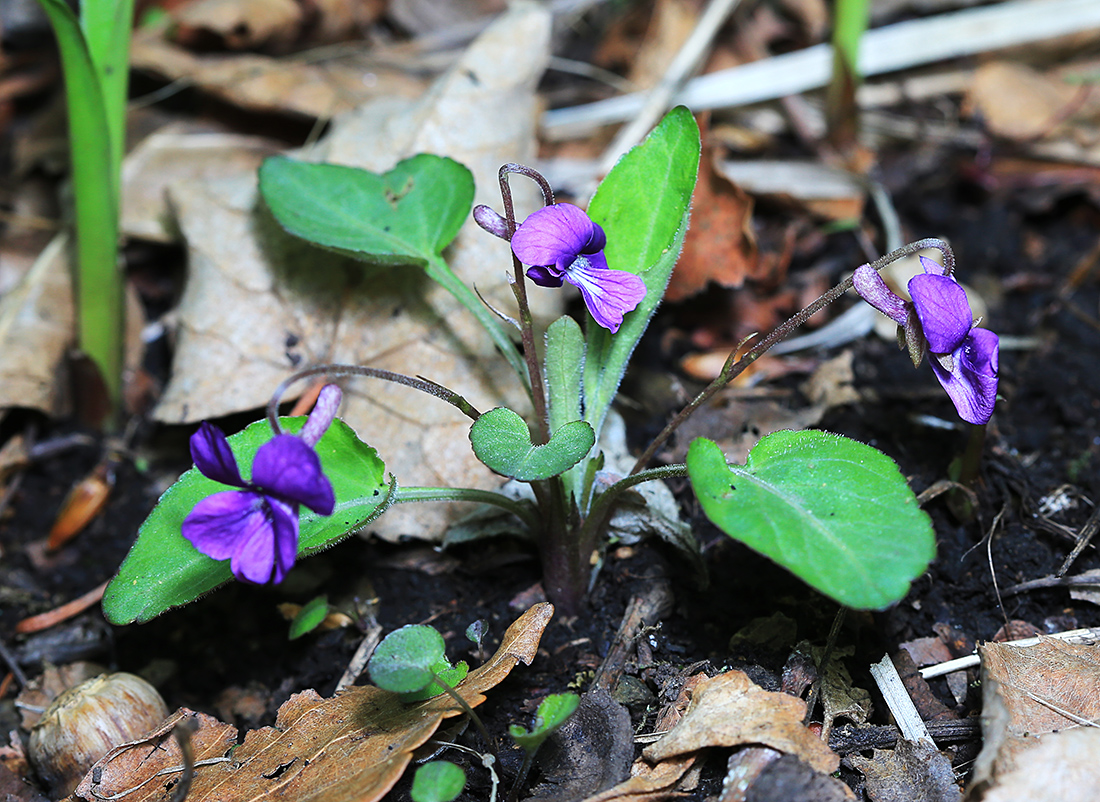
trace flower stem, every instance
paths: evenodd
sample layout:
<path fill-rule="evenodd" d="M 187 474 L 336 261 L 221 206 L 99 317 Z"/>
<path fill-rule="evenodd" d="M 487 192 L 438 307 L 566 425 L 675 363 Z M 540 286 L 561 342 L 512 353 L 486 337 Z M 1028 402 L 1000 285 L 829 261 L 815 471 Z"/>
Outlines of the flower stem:
<path fill-rule="evenodd" d="M 282 395 L 295 382 L 308 377 L 320 375 L 335 375 L 362 376 L 381 379 L 413 388 L 438 398 L 454 406 L 474 421 L 480 417 L 480 412 L 461 396 L 448 388 L 421 377 L 411 377 L 389 371 L 364 366 L 335 364 L 323 364 L 300 371 L 287 378 L 277 387 L 268 404 L 266 413 L 273 432 L 277 435 L 282 434 L 277 412 Z"/>
<path fill-rule="evenodd" d="M 532 316 L 527 296 L 523 266 L 513 252 L 512 256 L 514 279 L 511 285 L 518 307 L 523 352 L 527 367 L 532 400 L 537 421 L 537 444 L 543 444 L 549 441 L 549 419 L 541 369 L 536 350 Z M 509 241 L 517 228 L 514 205 L 510 188 L 509 175 L 515 173 L 530 178 L 538 183 L 546 206 L 554 204 L 553 190 L 544 177 L 530 168 L 509 162 L 501 167 L 498 174 Z"/>
<path fill-rule="evenodd" d="M 769 349 L 792 333 L 815 313 L 840 297 L 852 287 L 852 278 L 848 278 L 831 289 L 776 328 L 766 337 L 737 360 L 737 348 L 731 353 L 718 376 L 678 413 L 654 439 L 638 459 L 631 471 L 631 476 L 644 469 L 676 429 L 697 409 L 738 376 Z M 946 274 L 950 274 L 954 267 L 954 255 L 949 245 L 939 238 L 926 238 L 906 245 L 891 252 L 869 264 L 872 269 L 880 271 L 887 265 L 899 259 L 926 249 L 938 249 L 944 256 Z"/>
<path fill-rule="evenodd" d="M 399 487 L 396 492 L 393 503 L 431 502 L 452 502 L 456 501 L 489 504 L 505 510 L 517 516 L 530 528 L 531 532 L 537 534 L 541 529 L 537 515 L 528 502 L 512 499 L 498 492 L 473 488 L 423 487 Z"/>

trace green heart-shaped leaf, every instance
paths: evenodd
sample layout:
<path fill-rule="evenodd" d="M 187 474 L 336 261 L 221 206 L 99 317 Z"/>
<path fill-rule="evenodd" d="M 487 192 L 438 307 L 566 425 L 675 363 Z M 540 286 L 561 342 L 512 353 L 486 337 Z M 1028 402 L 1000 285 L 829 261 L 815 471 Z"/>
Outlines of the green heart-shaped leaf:
<path fill-rule="evenodd" d="M 816 589 L 844 605 L 858 609 L 881 609 L 901 599 L 935 555 L 935 537 L 930 521 L 892 459 L 870 446 L 828 432 L 808 431 L 779 431 L 762 439 L 751 451 L 744 467 L 729 465 L 717 444 L 700 437 L 691 443 L 686 462 L 693 488 L 707 517 L 726 533 L 778 563 Z"/>
<path fill-rule="evenodd" d="M 286 231 L 299 237 L 372 263 L 425 265 L 452 241 L 470 212 L 475 191 L 471 172 L 453 159 L 421 153 L 397 164 L 390 172 L 380 175 L 358 168 L 331 164 L 302 162 L 283 157 L 267 158 L 259 170 L 259 188 L 271 212 Z"/>
<path fill-rule="evenodd" d="M 561 474 L 576 464 L 588 454 L 595 442 L 595 436 L 592 427 L 584 421 L 574 421 L 563 425 L 553 433 L 548 443 L 536 446 L 532 443 L 529 429 L 523 419 L 515 412 L 506 408 L 495 408 L 481 415 L 471 428 L 469 437 L 476 456 L 491 469 L 499 474 L 527 482 L 540 480 Z"/>

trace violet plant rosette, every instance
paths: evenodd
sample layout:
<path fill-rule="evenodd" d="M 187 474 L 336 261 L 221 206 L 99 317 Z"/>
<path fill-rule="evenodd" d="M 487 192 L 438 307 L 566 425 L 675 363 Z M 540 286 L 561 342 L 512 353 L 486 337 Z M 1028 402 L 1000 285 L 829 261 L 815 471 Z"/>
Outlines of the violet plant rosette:
<path fill-rule="evenodd" d="M 182 534 L 199 551 L 216 560 L 231 559 L 231 570 L 237 579 L 255 584 L 280 583 L 294 564 L 298 549 L 300 504 L 323 516 L 332 514 L 335 504 L 334 489 L 324 473 L 314 447 L 333 420 L 341 398 L 341 391 L 334 385 L 326 385 L 299 435 L 279 434 L 258 449 L 253 460 L 250 482 L 244 481 L 225 435 L 218 427 L 204 421 L 190 440 L 191 453 L 196 467 L 207 478 L 240 489 L 215 493 L 200 501 L 182 522 Z"/>
<path fill-rule="evenodd" d="M 904 329 L 914 362 L 918 364 L 925 347 L 929 353 L 932 369 L 963 420 L 976 425 L 986 424 L 992 416 L 997 394 L 999 358 L 999 338 L 995 333 L 975 326 L 972 311 L 964 289 L 935 262 L 922 256 L 920 260 L 925 272 L 914 276 L 907 285 L 912 301 L 907 301 L 891 291 L 877 271 L 867 265 L 856 268 L 852 284 L 861 297 Z"/>
<path fill-rule="evenodd" d="M 579 207 L 566 203 L 558 203 L 540 209 L 529 216 L 516 230 L 511 239 L 512 250 L 521 263 L 529 266 L 526 275 L 539 286 L 557 288 L 568 282 L 578 288 L 589 311 L 598 324 L 613 333 L 617 332 L 626 313 L 634 310 L 645 297 L 646 287 L 641 277 L 630 272 L 609 268 L 605 254 L 606 236 L 602 228 L 591 220 Z"/>

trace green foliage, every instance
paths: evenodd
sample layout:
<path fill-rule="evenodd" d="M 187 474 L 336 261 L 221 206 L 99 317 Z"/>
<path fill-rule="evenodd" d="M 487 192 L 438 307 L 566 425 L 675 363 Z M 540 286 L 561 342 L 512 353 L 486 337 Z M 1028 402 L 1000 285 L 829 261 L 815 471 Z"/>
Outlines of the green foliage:
<path fill-rule="evenodd" d="M 540 704 L 537 710 L 534 724 L 530 732 L 519 725 L 510 725 L 509 734 L 529 755 L 533 754 L 549 736 L 561 726 L 578 707 L 580 698 L 577 694 L 571 693 L 549 694 Z"/>
<path fill-rule="evenodd" d="M 901 599 L 934 556 L 935 540 L 929 517 L 923 511 L 894 462 L 876 449 L 837 435 L 810 430 L 777 432 L 762 439 L 752 450 L 744 467 L 729 465 L 717 444 L 699 437 L 690 446 L 686 464 L 694 490 L 707 517 L 727 534 L 777 562 L 816 589 L 845 606 L 858 609 L 881 609 Z"/>
<path fill-rule="evenodd" d="M 474 197 L 473 176 L 467 168 L 450 158 L 421 153 L 399 163 L 382 176 L 362 169 L 332 164 L 302 162 L 283 157 L 267 158 L 259 170 L 259 189 L 274 217 L 287 232 L 334 251 L 374 264 L 423 266 L 428 276 L 445 287 L 481 324 L 521 379 L 526 382 L 526 368 L 500 321 L 465 283 L 460 281 L 440 255 L 468 218 Z"/>
<path fill-rule="evenodd" d="M 410 703 L 427 700 L 446 692 L 445 685 L 449 688 L 453 688 L 461 682 L 467 675 L 469 671 L 468 664 L 463 660 L 452 666 L 446 657 L 442 657 L 430 667 L 434 678 L 427 685 L 416 691 L 401 693 L 401 698 L 404 703 Z"/>
<path fill-rule="evenodd" d="M 445 761 L 433 761 L 417 768 L 410 791 L 413 802 L 451 802 L 460 794 L 465 785 L 465 773 L 458 765 Z"/>
<path fill-rule="evenodd" d="M 119 191 L 127 94 L 129 47 L 134 0 L 83 0 L 79 18 L 64 0 L 40 0 L 57 38 L 65 78 L 76 228 L 76 296 L 79 345 L 99 369 L 113 404 L 120 403 L 124 324 L 123 277 L 118 265 Z"/>
<path fill-rule="evenodd" d="M 323 595 L 312 599 L 301 608 L 291 623 L 288 639 L 294 640 L 316 629 L 325 619 L 329 612 L 327 597 Z"/>
<path fill-rule="evenodd" d="M 530 432 L 524 420 L 512 410 L 501 407 L 484 412 L 472 426 L 469 435 L 474 453 L 483 463 L 499 474 L 527 482 L 540 480 L 559 475 L 575 465 L 588 454 L 595 442 L 594 430 L 587 422 L 578 420 L 563 424 L 553 432 L 547 444 L 536 446 L 532 443 Z"/>
<path fill-rule="evenodd" d="M 452 159 L 421 153 L 398 164 L 382 176 L 359 168 L 331 164 L 302 162 L 284 157 L 271 157 L 264 162 L 259 171 L 260 191 L 276 219 L 290 234 L 372 263 L 426 265 L 452 241 L 471 210 L 474 187 L 470 170 Z"/>
<path fill-rule="evenodd" d="M 368 664 L 368 672 L 373 683 L 382 689 L 404 694 L 421 690 L 434 680 L 434 667 L 444 658 L 445 643 L 440 633 L 428 625 L 407 625 L 389 633 L 377 647 Z"/>
<path fill-rule="evenodd" d="M 555 432 L 570 422 L 580 420 L 582 416 L 582 384 L 585 359 L 585 342 L 580 327 L 572 317 L 562 316 L 549 325 L 547 330 L 544 363 L 550 432 Z"/>
<path fill-rule="evenodd" d="M 193 467 L 165 492 L 140 529 L 135 543 L 104 595 L 103 608 L 107 619 L 117 625 L 148 621 L 171 608 L 188 603 L 233 579 L 228 560 L 216 561 L 196 550 L 181 534 L 182 522 L 200 500 L 228 487 L 205 477 Z M 299 558 L 319 552 L 370 522 L 387 507 L 389 497 L 384 479 L 384 465 L 373 448 L 360 441 L 352 429 L 337 419 L 316 446 L 323 470 L 332 483 L 337 501 L 332 516 L 320 516 L 304 508 L 300 513 Z M 272 437 L 269 423 L 264 419 L 227 438 L 246 479 L 256 451 Z M 280 419 L 284 430 L 295 434 L 306 421 L 306 417 Z"/>
<path fill-rule="evenodd" d="M 625 154 L 601 183 L 588 208 L 588 215 L 606 232 L 608 267 L 642 275 L 648 291 L 638 308 L 625 316 L 623 325 L 615 335 L 599 326 L 588 326 L 584 382 L 585 417 L 598 436 L 607 413 L 619 387 L 629 359 L 660 302 L 680 252 L 688 224 L 691 197 L 696 183 L 701 145 L 699 130 L 689 110 L 682 106 L 671 110 L 643 142 Z"/>

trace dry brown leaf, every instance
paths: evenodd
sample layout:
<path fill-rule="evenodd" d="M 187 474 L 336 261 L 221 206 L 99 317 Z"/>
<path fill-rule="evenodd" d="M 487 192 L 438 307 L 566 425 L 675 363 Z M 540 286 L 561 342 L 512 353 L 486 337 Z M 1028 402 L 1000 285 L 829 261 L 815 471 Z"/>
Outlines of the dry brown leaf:
<path fill-rule="evenodd" d="M 967 98 L 969 112 L 980 114 L 987 128 L 996 135 L 1019 141 L 1065 137 L 1069 134 L 1075 121 L 1093 118 L 1100 112 L 1100 101 L 1086 84 L 1073 86 L 1055 75 L 1046 75 L 1026 65 L 1014 62 L 997 61 L 981 66 L 975 73 Z"/>
<path fill-rule="evenodd" d="M 474 319 L 444 290 L 414 268 L 374 268 L 339 258 L 287 236 L 256 210 L 255 173 L 250 170 L 207 180 L 173 184 L 170 192 L 179 224 L 189 244 L 189 279 L 178 311 L 180 330 L 172 377 L 154 416 L 164 422 L 185 423 L 265 406 L 272 390 L 295 369 L 324 362 L 365 364 L 406 374 L 422 375 L 462 393 L 478 409 L 525 404 L 517 380 Z M 451 156 L 471 169 L 476 179 L 475 202 L 498 206 L 496 175 L 500 164 L 533 157 L 535 110 L 534 88 L 548 57 L 550 18 L 544 8 L 523 3 L 497 20 L 420 102 L 387 101 L 370 104 L 334 122 L 332 132 L 308 157 L 384 172 L 401 159 L 422 152 Z M 496 487 L 500 480 L 475 459 L 468 442 L 469 420 L 444 404 L 420 399 L 410 389 L 378 381 L 349 384 L 344 418 L 378 453 L 403 485 Z M 447 252 L 453 271 L 502 310 L 514 303 L 504 277 L 510 265 L 508 246 L 468 222 Z M 397 505 L 370 527 L 382 537 L 438 538 L 460 511 L 446 504 Z M 558 308 L 560 292 L 532 292 L 532 306 L 542 316 Z M 521 215 L 534 208 L 533 183 L 517 182 L 515 191 Z"/>
<path fill-rule="evenodd" d="M 292 112 L 314 117 L 326 118 L 349 111 L 374 98 L 410 98 L 419 95 L 424 89 L 422 82 L 403 73 L 376 66 L 368 69 L 354 63 L 332 60 L 320 63 L 247 54 L 198 56 L 151 33 L 138 31 L 132 42 L 131 61 L 134 68 L 156 73 L 170 80 L 189 82 L 217 97 L 246 109 L 263 112 Z"/>
<path fill-rule="evenodd" d="M 124 160 L 122 174 L 121 228 L 125 235 L 160 242 L 172 242 L 178 239 L 178 228 L 172 221 L 167 195 L 168 188 L 179 181 L 200 183 L 230 174 L 255 172 L 264 158 L 282 150 L 276 142 L 262 138 L 198 129 L 194 125 L 176 123 L 169 125 L 144 139 Z"/>
<path fill-rule="evenodd" d="M 714 149 L 705 143 L 700 164 L 700 175 L 693 194 L 691 226 L 686 236 L 682 254 L 674 269 L 665 296 L 667 301 L 677 301 L 700 292 L 710 280 L 724 287 L 740 287 L 746 279 L 758 278 L 762 266 L 752 225 L 753 200 L 746 192 L 716 169 Z"/>
<path fill-rule="evenodd" d="M 642 43 L 634 52 L 628 78 L 639 90 L 653 88 L 663 78 L 674 59 L 695 28 L 700 12 L 700 4 L 694 0 L 656 0 Z"/>
<path fill-rule="evenodd" d="M 652 765 L 642 759 L 636 760 L 631 769 L 631 777 L 611 789 L 587 798 L 584 802 L 656 802 L 680 796 L 676 788 L 680 780 L 695 763 L 699 756 L 695 753 L 688 753 Z"/>
<path fill-rule="evenodd" d="M 1100 646 L 1069 644 L 1056 639 L 1043 637 L 1038 645 L 1023 647 L 1007 643 L 988 643 L 978 648 L 982 663 L 983 716 L 983 748 L 975 764 L 974 785 L 998 784 L 1022 767 L 1024 754 L 1046 740 L 1049 733 L 1079 727 L 1082 722 L 1100 720 L 1100 699 L 1095 691 L 1100 684 Z"/>
<path fill-rule="evenodd" d="M 706 681 L 699 686 L 683 719 L 668 735 L 645 749 L 643 755 L 650 763 L 710 747 L 728 747 L 746 744 L 763 744 L 783 752 L 797 756 L 818 771 L 831 774 L 839 766 L 839 758 L 817 737 L 801 724 L 806 710 L 803 700 L 783 693 L 766 691 L 753 683 L 744 672 L 730 671 Z"/>
<path fill-rule="evenodd" d="M 1100 796 L 1100 731 L 1095 728 L 1082 728 L 1047 734 L 1036 746 L 1019 757 L 1016 769 L 999 777 L 999 784 L 982 795 L 982 802 L 1034 802 L 1038 800 L 1056 800 L 1060 802 L 1095 802 Z"/>
<path fill-rule="evenodd" d="M 232 753 L 232 760 L 197 765 L 188 798 L 189 802 L 234 802 L 273 800 L 300 802 L 367 802 L 381 798 L 401 776 L 416 749 L 433 735 L 442 720 L 463 713 L 446 694 L 415 705 L 404 705 L 398 696 L 375 687 L 358 687 L 326 700 L 310 690 L 294 695 L 279 708 L 275 726 L 251 731 Z M 125 792 L 128 802 L 152 802 L 163 798 L 167 786 L 174 785 L 178 773 L 156 774 L 182 765 L 178 748 L 167 724 L 155 737 L 118 748 L 94 766 L 78 788 L 76 795 L 91 802 Z M 528 664 L 534 659 L 542 635 L 553 614 L 553 606 L 545 602 L 531 608 L 509 627 L 498 650 L 489 661 L 469 674 L 455 689 L 471 707 L 485 700 L 484 693 L 502 681 L 519 661 Z M 235 729 L 206 716 L 184 711 L 176 715 L 201 716 L 200 727 L 191 738 L 196 748 L 196 762 L 225 756 L 235 741 Z"/>
<path fill-rule="evenodd" d="M 0 298 L 0 408 L 21 407 L 36 409 L 55 416 L 66 413 L 70 402 L 58 369 L 74 339 L 74 311 L 67 235 L 61 234 L 54 238 L 16 287 Z"/>
<path fill-rule="evenodd" d="M 172 10 L 170 16 L 176 25 L 175 38 L 185 44 L 201 34 L 216 36 L 225 47 L 232 49 L 251 49 L 267 47 L 277 51 L 283 50 L 299 37 L 305 14 L 304 6 L 293 0 L 193 0 Z"/>
<path fill-rule="evenodd" d="M 900 739 L 894 750 L 874 750 L 873 759 L 854 755 L 846 759 L 867 778 L 866 791 L 871 802 L 958 802 L 963 794 L 956 783 L 950 759 L 930 744 Z"/>

